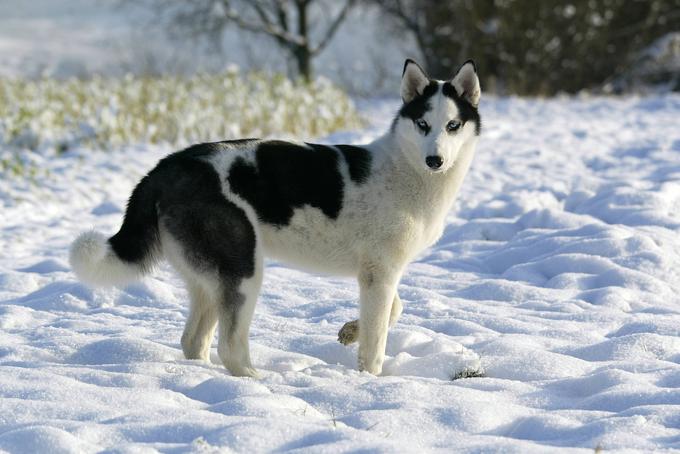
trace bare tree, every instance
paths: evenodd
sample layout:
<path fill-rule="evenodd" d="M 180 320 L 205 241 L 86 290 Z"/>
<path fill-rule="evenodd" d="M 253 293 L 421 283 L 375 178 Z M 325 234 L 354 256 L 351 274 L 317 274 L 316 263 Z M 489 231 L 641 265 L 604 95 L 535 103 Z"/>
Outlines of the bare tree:
<path fill-rule="evenodd" d="M 321 0 L 174 0 L 156 0 L 159 11 L 168 21 L 170 26 L 175 26 L 184 32 L 188 32 L 193 36 L 211 36 L 216 42 L 220 42 L 222 34 L 226 27 L 233 25 L 243 30 L 270 37 L 296 61 L 297 74 L 307 80 L 311 79 L 313 73 L 312 59 L 322 52 L 332 39 L 354 4 L 357 0 L 343 0 L 343 2 L 325 2 Z M 313 18 L 314 24 L 324 24 L 323 30 L 313 30 L 310 25 Z M 332 14 L 333 6 L 339 4 L 340 8 Z M 322 16 L 330 16 L 326 21 Z M 310 17 L 315 12 L 315 17 Z"/>

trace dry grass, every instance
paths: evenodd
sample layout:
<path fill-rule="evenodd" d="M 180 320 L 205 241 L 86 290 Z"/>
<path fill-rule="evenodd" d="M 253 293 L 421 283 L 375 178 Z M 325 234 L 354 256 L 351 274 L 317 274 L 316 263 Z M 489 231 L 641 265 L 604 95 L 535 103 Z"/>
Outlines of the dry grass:
<path fill-rule="evenodd" d="M 0 78 L 0 148 L 60 151 L 82 145 L 105 149 L 132 143 L 166 143 L 176 145 L 205 141 L 244 137 L 280 135 L 306 137 L 321 136 L 340 129 L 356 128 L 360 122 L 352 102 L 341 90 L 324 80 L 308 83 L 291 81 L 281 75 L 245 74 L 233 70 L 217 75 L 198 75 L 191 77 L 140 77 L 76 79 L 66 80 L 44 79 L 33 81 Z"/>

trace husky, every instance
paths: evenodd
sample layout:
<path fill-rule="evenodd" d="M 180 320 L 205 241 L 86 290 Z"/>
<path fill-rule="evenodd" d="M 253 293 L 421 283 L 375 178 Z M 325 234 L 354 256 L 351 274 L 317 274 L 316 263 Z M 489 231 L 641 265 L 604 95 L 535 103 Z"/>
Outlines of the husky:
<path fill-rule="evenodd" d="M 70 247 L 70 265 L 80 280 L 91 286 L 124 286 L 147 274 L 162 257 L 168 260 L 185 281 L 190 299 L 190 310 L 180 342 L 186 358 L 208 360 L 214 332 L 218 328 L 218 357 L 233 376 L 258 377 L 249 355 L 248 333 L 263 277 L 265 256 L 314 272 L 355 277 L 359 285 L 359 318 L 343 325 L 337 337 L 344 346 L 358 341 L 358 369 L 378 376 L 382 372 L 388 328 L 395 325 L 403 309 L 396 289 L 407 264 L 441 237 L 448 213 L 471 162 L 482 125 L 478 109 L 481 92 L 475 63 L 468 59 L 449 81 L 430 79 L 418 64 L 409 59 L 404 64 L 400 91 L 403 102 L 387 133 L 368 145 L 325 145 L 254 139 L 199 144 L 167 156 L 137 184 L 131 195 L 120 231 L 109 238 L 95 231 L 82 233 Z"/>

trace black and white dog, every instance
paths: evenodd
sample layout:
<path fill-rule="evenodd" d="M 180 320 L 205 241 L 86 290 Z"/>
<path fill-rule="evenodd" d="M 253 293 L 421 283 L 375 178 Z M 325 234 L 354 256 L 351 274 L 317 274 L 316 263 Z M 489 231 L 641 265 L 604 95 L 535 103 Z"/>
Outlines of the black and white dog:
<path fill-rule="evenodd" d="M 181 342 L 186 358 L 207 360 L 215 328 L 219 326 L 218 354 L 228 371 L 237 376 L 257 376 L 249 355 L 248 332 L 263 276 L 263 257 L 268 256 L 312 271 L 357 277 L 360 289 L 360 319 L 346 323 L 338 334 L 343 345 L 359 340 L 358 368 L 377 375 L 382 371 L 388 327 L 395 324 L 403 309 L 396 287 L 407 264 L 442 235 L 446 216 L 469 167 L 480 132 L 480 86 L 473 61 L 466 61 L 450 81 L 431 80 L 415 62 L 406 60 L 400 89 L 403 103 L 388 133 L 366 146 L 338 145 L 334 146 L 249 139 L 196 145 L 165 157 L 133 190 L 120 231 L 108 239 L 95 231 L 81 234 L 73 243 L 70 254 L 71 267 L 82 281 L 93 286 L 126 285 L 146 273 L 164 256 L 186 281 L 192 304 Z"/>

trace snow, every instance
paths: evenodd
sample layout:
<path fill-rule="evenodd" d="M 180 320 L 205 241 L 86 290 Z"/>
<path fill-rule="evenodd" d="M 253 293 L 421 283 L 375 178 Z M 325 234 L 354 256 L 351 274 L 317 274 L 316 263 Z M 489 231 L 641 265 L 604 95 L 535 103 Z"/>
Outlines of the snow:
<path fill-rule="evenodd" d="M 32 157 L 44 170 L 32 182 L 6 177 L 0 181 L 0 448 L 13 452 L 151 452 L 282 451 L 333 452 L 362 450 L 380 452 L 547 452 L 567 446 L 588 453 L 598 448 L 633 452 L 680 448 L 680 127 L 680 96 L 658 97 L 555 99 L 484 98 L 481 105 L 484 127 L 476 158 L 440 241 L 408 268 L 399 288 L 405 312 L 389 336 L 384 377 L 375 377 L 356 371 L 356 346 L 344 347 L 335 340 L 342 324 L 357 317 L 357 286 L 349 280 L 305 274 L 279 263 L 270 262 L 251 332 L 252 359 L 264 377 L 260 380 L 233 378 L 221 367 L 213 345 L 212 364 L 183 359 L 179 342 L 186 314 L 186 290 L 166 264 L 141 282 L 122 290 L 91 290 L 76 282 L 67 265 L 68 244 L 81 232 L 92 228 L 112 234 L 119 227 L 126 199 L 137 180 L 169 149 L 139 146 L 105 152 L 78 149 L 51 160 L 38 154 Z M 388 127 L 399 101 L 388 99 L 359 102 L 360 109 L 372 123 L 368 129 L 334 134 L 324 141 L 366 142 Z M 483 371 L 486 376 L 450 380 L 459 373 Z"/>

